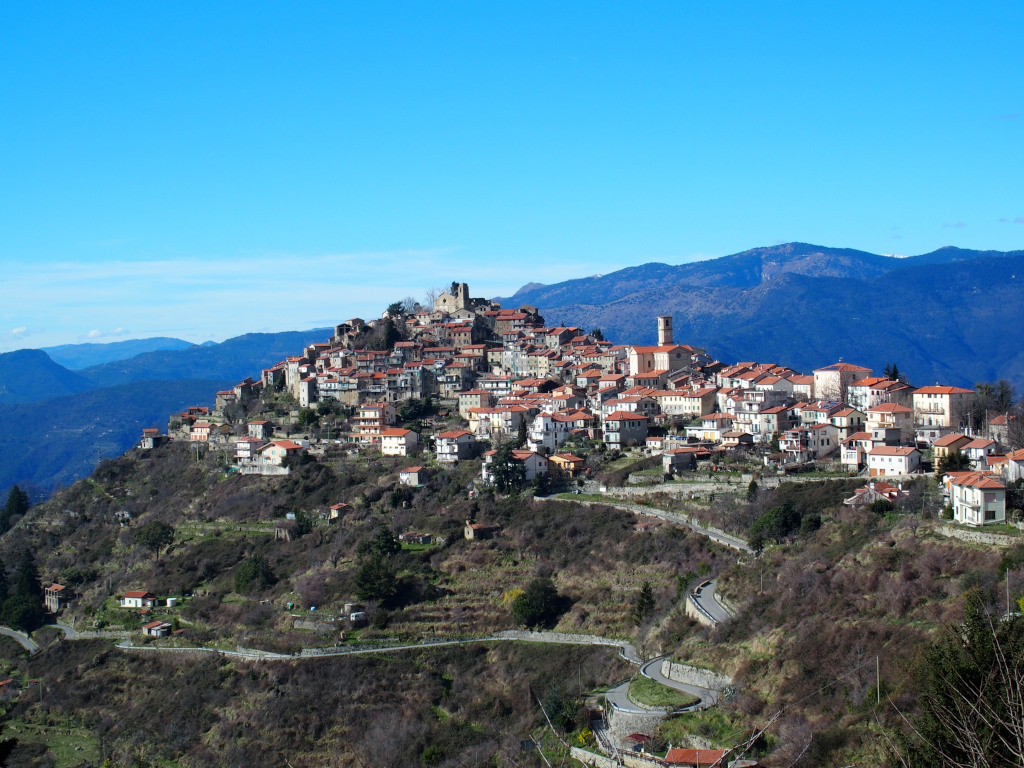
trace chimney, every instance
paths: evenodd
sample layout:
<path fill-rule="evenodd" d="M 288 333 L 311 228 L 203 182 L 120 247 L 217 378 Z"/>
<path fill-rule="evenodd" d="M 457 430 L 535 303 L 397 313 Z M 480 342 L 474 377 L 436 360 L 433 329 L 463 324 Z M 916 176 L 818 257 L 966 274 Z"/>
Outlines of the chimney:
<path fill-rule="evenodd" d="M 672 316 L 658 316 L 658 346 L 673 345 Z"/>

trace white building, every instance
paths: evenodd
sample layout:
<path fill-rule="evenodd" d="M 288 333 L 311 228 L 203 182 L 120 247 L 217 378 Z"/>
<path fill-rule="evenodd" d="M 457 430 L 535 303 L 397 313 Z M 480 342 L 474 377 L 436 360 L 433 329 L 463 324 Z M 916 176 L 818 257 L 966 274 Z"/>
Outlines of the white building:
<path fill-rule="evenodd" d="M 967 525 L 978 526 L 1005 522 L 1005 497 L 1006 485 L 997 477 L 987 473 L 978 472 L 957 473 L 949 478 L 948 484 L 950 499 L 954 514 L 954 521 Z"/>

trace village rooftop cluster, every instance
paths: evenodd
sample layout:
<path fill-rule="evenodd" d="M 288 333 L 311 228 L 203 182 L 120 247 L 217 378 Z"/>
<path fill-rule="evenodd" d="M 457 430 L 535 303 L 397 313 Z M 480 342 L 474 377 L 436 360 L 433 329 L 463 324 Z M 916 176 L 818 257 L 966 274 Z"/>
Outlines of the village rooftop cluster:
<path fill-rule="evenodd" d="M 588 450 L 639 451 L 661 456 L 665 475 L 690 471 L 733 453 L 760 456 L 766 468 L 784 471 L 830 467 L 878 480 L 879 493 L 898 493 L 898 480 L 937 468 L 944 456 L 957 453 L 959 469 L 943 473 L 942 484 L 956 522 L 976 526 L 1006 521 L 1006 483 L 1024 476 L 1024 450 L 1003 450 L 1011 415 L 999 415 L 973 426 L 968 418 L 974 390 L 938 384 L 919 388 L 842 360 L 805 374 L 771 363 L 748 361 L 728 365 L 709 356 L 704 348 L 674 342 L 671 316 L 657 318 L 657 345 L 612 344 L 598 331 L 547 325 L 535 306 L 504 309 L 492 301 L 471 297 L 466 283 L 454 283 L 427 307 L 394 304 L 378 321 L 349 320 L 336 326 L 329 342 L 315 344 L 217 395 L 213 408 L 198 405 L 170 418 L 167 436 L 152 428 L 143 431 L 143 448 L 169 438 L 224 445 L 231 451 L 235 471 L 263 475 L 286 474 L 292 459 L 338 442 L 387 456 L 421 458 L 423 465 L 407 467 L 401 482 L 418 486 L 429 471 L 431 460 L 442 466 L 482 457 L 481 482 L 492 483 L 501 446 L 515 447 L 500 458 L 518 464 L 520 479 L 550 478 L 564 481 L 585 475 Z M 292 397 L 297 408 L 287 420 L 245 419 L 243 406 L 273 392 Z M 336 405 L 345 416 L 313 438 L 294 417 L 323 403 Z M 402 407 L 412 402 L 437 404 L 441 415 L 399 426 Z"/>

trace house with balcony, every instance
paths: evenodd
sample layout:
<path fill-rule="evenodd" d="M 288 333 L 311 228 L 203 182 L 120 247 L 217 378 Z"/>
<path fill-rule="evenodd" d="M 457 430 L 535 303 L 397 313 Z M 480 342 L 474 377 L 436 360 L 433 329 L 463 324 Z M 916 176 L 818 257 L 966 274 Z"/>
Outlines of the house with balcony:
<path fill-rule="evenodd" d="M 642 414 L 625 411 L 616 411 L 604 417 L 603 426 L 603 440 L 608 449 L 621 449 L 633 446 L 644 445 L 647 436 L 648 418 Z"/>
<path fill-rule="evenodd" d="M 465 430 L 451 430 L 438 434 L 435 439 L 435 451 L 438 462 L 445 464 L 454 464 L 460 461 L 470 459 L 476 455 L 478 444 L 473 434 Z"/>
<path fill-rule="evenodd" d="M 959 449 L 971 460 L 973 468 L 979 471 L 985 471 L 988 467 L 988 458 L 997 454 L 997 444 L 992 440 L 981 438 L 974 438 Z"/>
<path fill-rule="evenodd" d="M 548 456 L 548 466 L 549 472 L 553 477 L 566 478 L 574 478 L 582 474 L 585 468 L 585 459 L 570 453 L 558 453 Z"/>
<path fill-rule="evenodd" d="M 948 482 L 950 501 L 954 515 L 954 521 L 965 525 L 978 526 L 1005 523 L 1006 485 L 998 476 L 983 472 L 958 472 L 951 475 Z"/>
<path fill-rule="evenodd" d="M 549 464 L 547 458 L 533 451 L 527 450 L 512 450 L 511 454 L 512 460 L 523 465 L 524 471 L 524 478 L 528 483 L 538 476 L 547 475 L 549 470 Z M 482 470 L 482 480 L 487 483 L 493 483 L 493 476 L 492 472 L 494 460 L 497 454 L 496 450 L 485 452 Z"/>
<path fill-rule="evenodd" d="M 798 463 L 821 460 L 838 451 L 839 447 L 838 430 L 831 423 L 824 423 L 805 426 L 801 426 L 790 429 L 785 432 L 780 443 L 780 448 L 789 462 Z"/>
<path fill-rule="evenodd" d="M 867 409 L 867 427 L 879 444 L 892 445 L 908 444 L 914 440 L 914 433 L 913 412 L 911 408 L 895 403 L 882 403 Z"/>
<path fill-rule="evenodd" d="M 950 386 L 937 385 L 919 388 L 913 395 L 913 409 L 916 426 L 927 426 L 961 428 L 968 426 L 966 422 L 974 392 L 973 390 Z"/>
<path fill-rule="evenodd" d="M 396 410 L 393 404 L 385 402 L 374 402 L 361 405 L 357 415 L 351 418 L 354 426 L 353 435 L 355 440 L 360 443 L 366 445 L 380 442 L 381 434 L 396 423 Z"/>
<path fill-rule="evenodd" d="M 252 461 L 258 458 L 260 449 L 266 444 L 263 440 L 253 437 L 245 436 L 239 438 L 235 444 L 235 456 L 236 462 Z"/>
<path fill-rule="evenodd" d="M 846 470 L 859 471 L 866 465 L 867 454 L 873 446 L 871 432 L 859 432 L 851 435 L 841 442 L 840 457 L 841 466 Z"/>

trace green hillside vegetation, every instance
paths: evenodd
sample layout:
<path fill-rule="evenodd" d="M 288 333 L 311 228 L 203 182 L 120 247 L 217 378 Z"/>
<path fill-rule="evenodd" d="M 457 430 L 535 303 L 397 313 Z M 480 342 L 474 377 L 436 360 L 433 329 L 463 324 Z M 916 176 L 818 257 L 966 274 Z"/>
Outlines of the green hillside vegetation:
<path fill-rule="evenodd" d="M 425 488 L 399 486 L 397 471 L 414 462 L 335 450 L 295 465 L 287 478 L 229 474 L 222 453 L 173 443 L 102 462 L 93 474 L 29 510 L 0 540 L 0 559 L 13 567 L 22 552 L 32 552 L 42 583 L 55 580 L 74 589 L 77 598 L 64 619 L 80 628 L 127 631 L 137 645 L 156 647 L 256 648 L 275 653 L 464 638 L 470 644 L 360 656 L 254 662 L 204 654 L 119 650 L 110 639 L 54 641 L 30 660 L 7 643 L 0 650 L 19 674 L 43 678 L 47 697 L 24 697 L 9 709 L 9 724 L 49 723 L 64 717 L 95 736 L 95 749 L 114 765 L 279 765 L 284 754 L 294 767 L 322 765 L 325 754 L 337 765 L 544 765 L 541 756 L 518 745 L 546 728 L 536 700 L 549 702 L 556 729 L 577 743 L 587 743 L 586 695 L 636 673 L 610 649 L 480 642 L 476 639 L 523 624 L 631 640 L 648 659 L 663 654 L 733 676 L 735 682 L 717 709 L 665 722 L 658 738 L 679 744 L 680 728 L 730 747 L 771 722 L 758 747 L 767 766 L 788 766 L 803 752 L 808 765 L 886 764 L 888 744 L 920 752 L 906 721 L 923 722 L 921 662 L 963 615 L 969 594 L 983 612 L 1004 610 L 1000 567 L 1014 568 L 1021 554 L 944 538 L 938 531 L 931 480 L 914 486 L 910 501 L 884 514 L 840 505 L 857 480 L 792 483 L 750 494 L 747 482 L 703 500 L 649 500 L 661 506 L 676 503 L 745 536 L 768 515 L 760 558 L 742 557 L 674 524 L 639 533 L 633 515 L 608 506 L 466 491 L 481 468 L 475 461 L 436 470 Z M 714 578 L 739 615 L 711 631 L 685 616 L 686 592 L 704 579 Z M 147 617 L 119 606 L 117 597 L 134 588 L 184 598 L 180 606 L 155 608 Z M 461 531 L 467 518 L 502 526 L 494 540 L 466 542 Z M 140 627 L 157 618 L 181 632 L 161 641 L 142 637 Z M 402 546 L 396 536 L 405 530 L 428 531 L 438 539 L 433 545 Z M 354 601 L 370 615 L 362 627 L 338 619 Z M 328 524 L 324 514 L 338 501 L 353 506 L 339 521 Z M 562 748 L 549 732 L 543 746 L 556 760 Z M 874 686 L 877 656 L 882 688 Z M 527 617 L 517 606 L 541 610 Z"/>

